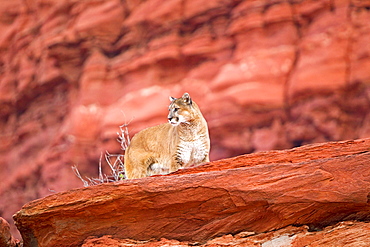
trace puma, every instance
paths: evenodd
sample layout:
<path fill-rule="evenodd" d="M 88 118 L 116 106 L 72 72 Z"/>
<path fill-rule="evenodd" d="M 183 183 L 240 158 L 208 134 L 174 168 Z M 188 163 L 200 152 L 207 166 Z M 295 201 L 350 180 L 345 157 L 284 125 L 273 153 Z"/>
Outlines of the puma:
<path fill-rule="evenodd" d="M 209 162 L 210 142 L 207 123 L 196 103 L 191 99 L 189 94 L 185 93 L 181 98 L 176 98 L 170 97 L 171 102 L 169 106 L 168 123 L 150 127 L 141 131 L 134 136 L 125 152 L 124 160 L 125 174 L 127 179 L 141 178 L 154 175 L 164 175 L 178 170 L 179 169 L 200 164 L 204 162 Z"/>

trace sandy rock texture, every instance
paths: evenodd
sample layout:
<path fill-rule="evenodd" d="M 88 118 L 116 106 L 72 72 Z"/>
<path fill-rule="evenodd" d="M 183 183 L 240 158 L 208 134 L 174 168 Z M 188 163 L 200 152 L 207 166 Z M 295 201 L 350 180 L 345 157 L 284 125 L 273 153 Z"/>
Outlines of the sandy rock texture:
<path fill-rule="evenodd" d="M 15 239 L 11 234 L 10 230 L 10 226 L 8 222 L 4 219 L 1 216 L 0 219 L 0 246 L 5 247 L 15 247 L 20 246 L 20 241 Z"/>
<path fill-rule="evenodd" d="M 211 140 L 211 160 L 259 151 L 290 148 L 310 143 L 370 137 L 370 2 L 355 0 L 319 0 L 287 1 L 273 0 L 253 1 L 231 0 L 210 1 L 170 0 L 132 0 L 128 1 L 110 0 L 60 0 L 56 1 L 38 0 L 0 0 L 0 215 L 10 222 L 14 230 L 11 217 L 26 202 L 57 192 L 79 187 L 83 184 L 72 174 L 71 165 L 77 165 L 81 173 L 88 176 L 97 176 L 97 166 L 101 152 L 120 153 L 120 147 L 116 141 L 118 126 L 128 122 L 131 135 L 146 127 L 165 122 L 169 95 L 179 97 L 188 91 L 201 108 L 209 124 Z"/>
<path fill-rule="evenodd" d="M 339 246 L 356 247 L 364 247 L 369 246 L 370 240 L 368 236 L 370 229 L 370 223 L 345 221 L 332 226 L 327 227 L 319 231 L 310 231 L 308 226 L 295 227 L 289 226 L 279 230 L 265 233 L 243 232 L 233 235 L 226 235 L 208 241 L 204 244 L 196 245 L 203 247 L 224 247 L 228 246 L 249 247 L 276 247 L 280 246 L 289 247 L 315 247 L 319 246 L 326 247 L 335 247 Z M 182 242 L 175 240 L 170 240 L 163 238 L 157 241 L 153 240 L 149 241 L 140 241 L 129 239 L 118 239 L 111 236 L 104 236 L 102 237 L 90 237 L 85 240 L 82 247 L 99 247 L 122 246 L 158 247 L 184 247 L 195 246 L 186 242 Z"/>
<path fill-rule="evenodd" d="M 93 246 L 101 241 L 91 236 L 104 236 L 105 241 L 120 241 L 114 239 L 130 239 L 144 241 L 166 238 L 191 243 L 204 243 L 216 237 L 228 234 L 243 236 L 253 235 L 257 233 L 270 232 L 245 239 L 247 242 L 264 238 L 265 242 L 262 246 L 274 246 L 274 242 L 287 241 L 293 246 L 305 246 L 305 243 L 319 243 L 311 246 L 323 246 L 335 239 L 336 243 L 351 241 L 346 238 L 354 232 L 360 242 L 369 243 L 369 223 L 341 223 L 346 228 L 345 232 L 340 225 L 324 232 L 312 234 L 307 231 L 318 231 L 327 226 L 343 221 L 370 221 L 370 175 L 369 171 L 370 151 L 370 138 L 361 140 L 310 145 L 288 150 L 251 154 L 213 162 L 194 168 L 188 168 L 169 175 L 148 177 L 72 190 L 52 195 L 27 203 L 14 217 L 16 224 L 22 235 L 25 246 L 80 246 L 85 240 L 85 246 Z M 207 243 L 215 246 L 223 241 L 229 241 L 227 236 Z M 308 227 L 288 228 L 277 233 L 273 231 L 291 226 L 304 226 Z M 293 229 L 296 233 L 289 233 Z"/>

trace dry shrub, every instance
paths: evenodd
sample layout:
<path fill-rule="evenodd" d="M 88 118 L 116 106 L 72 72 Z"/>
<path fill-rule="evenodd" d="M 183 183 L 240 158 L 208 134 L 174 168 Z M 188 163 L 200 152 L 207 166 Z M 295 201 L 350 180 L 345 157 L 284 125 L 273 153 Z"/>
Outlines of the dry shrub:
<path fill-rule="evenodd" d="M 103 158 L 101 153 L 98 169 L 99 169 L 99 174 L 97 178 L 82 177 L 76 165 L 72 166 L 72 169 L 75 174 L 83 183 L 84 187 L 105 183 L 120 181 L 125 179 L 124 162 L 123 163 L 124 158 L 124 154 L 110 154 L 109 152 L 105 152 L 105 162 L 109 167 L 109 173 L 107 174 L 103 173 L 102 162 L 103 164 Z M 124 153 L 130 143 L 129 133 L 127 128 L 128 124 L 120 125 L 120 132 L 121 133 L 117 132 L 118 137 L 117 140 L 119 142 Z"/>

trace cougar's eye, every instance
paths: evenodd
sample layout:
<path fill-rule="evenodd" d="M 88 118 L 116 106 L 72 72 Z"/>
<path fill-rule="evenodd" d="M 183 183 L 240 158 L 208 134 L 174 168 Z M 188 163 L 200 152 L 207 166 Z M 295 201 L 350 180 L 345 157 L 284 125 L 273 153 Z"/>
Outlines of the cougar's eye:
<path fill-rule="evenodd" d="M 176 112 L 180 109 L 178 108 L 174 108 L 174 110 L 172 111 Z"/>

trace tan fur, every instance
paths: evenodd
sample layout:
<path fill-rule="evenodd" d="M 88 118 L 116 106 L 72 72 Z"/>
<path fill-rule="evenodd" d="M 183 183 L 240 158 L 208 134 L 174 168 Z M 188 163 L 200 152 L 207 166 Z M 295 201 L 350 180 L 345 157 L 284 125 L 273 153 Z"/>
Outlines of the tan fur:
<path fill-rule="evenodd" d="M 160 174 L 167 174 L 182 168 L 199 164 L 205 162 L 209 162 L 210 139 L 209 138 L 207 123 L 195 102 L 194 103 L 190 97 L 186 92 L 181 98 L 176 99 L 171 97 L 171 103 L 169 107 L 168 123 L 163 124 L 145 129 L 136 134 L 132 139 L 130 144 L 125 153 L 124 161 L 126 178 L 130 179 L 137 178 Z"/>

